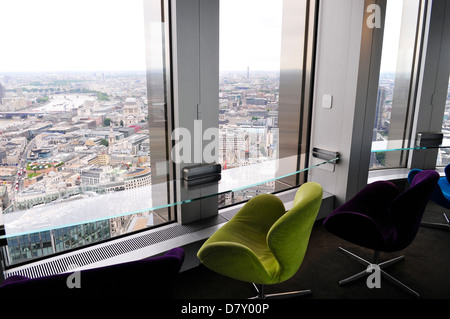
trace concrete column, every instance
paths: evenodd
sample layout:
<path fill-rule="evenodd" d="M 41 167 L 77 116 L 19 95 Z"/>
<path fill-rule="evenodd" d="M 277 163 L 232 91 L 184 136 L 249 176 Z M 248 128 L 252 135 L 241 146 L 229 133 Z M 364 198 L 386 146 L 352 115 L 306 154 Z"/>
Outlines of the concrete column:
<path fill-rule="evenodd" d="M 173 142 L 181 143 L 185 151 L 189 152 L 190 156 L 178 152 L 172 153 L 172 159 L 175 163 L 175 171 L 178 180 L 182 177 L 183 168 L 211 162 L 211 156 L 217 163 L 218 155 L 218 128 L 219 114 L 218 101 L 219 79 L 219 0 L 172 0 L 172 46 L 173 82 L 174 129 L 183 130 L 178 132 L 188 134 L 189 142 L 179 140 Z M 217 215 L 218 211 L 218 201 L 216 196 L 181 205 L 178 210 L 178 220 L 184 224 L 200 219 Z M 176 199 L 181 201 L 218 192 L 218 184 L 186 189 L 182 183 L 178 183 L 176 187 Z M 215 129 L 217 134 L 214 139 L 210 133 L 214 133 Z M 209 152 L 215 148 L 216 152 Z M 182 155 L 182 162 L 179 155 Z"/>
<path fill-rule="evenodd" d="M 312 121 L 311 146 L 341 153 L 340 162 L 336 165 L 329 164 L 310 170 L 308 180 L 320 183 L 327 192 L 336 195 L 336 205 L 341 204 L 351 197 L 367 183 L 374 120 L 375 114 L 384 21 L 385 1 L 321 1 L 319 8 L 319 14 L 316 57 L 315 82 Z M 368 6 L 375 4 L 380 14 L 374 17 L 382 20 L 372 24 L 374 11 L 368 10 Z M 331 106 L 323 103 L 323 96 L 332 97 Z M 310 158 L 310 165 L 314 165 L 318 159 Z"/>

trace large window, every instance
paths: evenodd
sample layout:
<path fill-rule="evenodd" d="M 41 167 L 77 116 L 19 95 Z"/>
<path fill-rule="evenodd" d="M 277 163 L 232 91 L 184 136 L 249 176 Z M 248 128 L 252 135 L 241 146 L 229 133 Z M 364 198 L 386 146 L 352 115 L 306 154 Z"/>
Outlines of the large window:
<path fill-rule="evenodd" d="M 228 0 L 220 2 L 220 71 L 219 104 L 219 162 L 225 171 L 278 159 L 278 120 L 280 65 L 282 26 L 282 9 L 283 1 L 273 0 Z M 264 184 L 227 195 L 233 197 L 233 201 L 239 201 L 244 200 L 260 192 L 273 192 L 274 186 L 273 182 L 268 184 Z M 257 179 L 255 175 L 245 178 L 242 174 L 242 180 L 235 185 L 251 184 Z M 221 204 L 231 203 L 229 199 Z"/>
<path fill-rule="evenodd" d="M 174 183 L 181 173 L 171 157 L 175 142 L 171 134 L 181 117 L 190 125 L 191 113 L 180 113 L 192 91 L 189 81 L 209 82 L 204 68 L 211 68 L 206 53 L 201 60 L 194 54 L 189 55 L 193 47 L 181 31 L 193 26 L 192 15 L 199 14 L 198 47 L 200 54 L 205 53 L 208 31 L 201 28 L 211 22 L 202 10 L 215 10 L 203 3 L 201 10 L 181 1 L 169 9 L 167 0 L 103 0 L 89 1 L 25 0 L 0 4 L 0 28 L 6 31 L 1 40 L 9 46 L 0 52 L 0 151 L 3 213 L 8 245 L 3 249 L 7 265 L 15 265 L 35 258 L 84 246 L 170 222 L 185 215 L 176 199 L 186 200 L 183 208 L 191 204 Z M 307 166 L 310 98 L 314 21 L 314 1 L 280 0 L 222 0 L 220 10 L 220 79 L 219 98 L 216 105 L 219 109 L 219 140 L 218 159 L 223 168 L 219 190 L 228 190 L 219 200 L 219 207 L 241 201 L 260 193 L 272 192 L 298 185 L 304 180 L 297 175 L 292 181 L 285 176 Z M 203 101 L 204 105 L 197 104 L 197 118 L 204 109 L 204 120 L 209 119 L 206 109 L 210 104 Z M 185 72 L 187 63 L 201 61 L 192 75 Z M 170 10 L 177 11 L 176 20 L 170 20 Z M 281 176 L 285 178 L 281 182 L 272 179 Z M 171 48 L 170 40 L 178 44 Z"/>
<path fill-rule="evenodd" d="M 408 151 L 404 150 L 410 147 L 412 117 L 414 109 L 414 104 L 418 57 L 416 53 L 421 44 L 420 39 L 421 0 L 410 1 L 388 0 L 386 8 L 380 75 L 373 135 L 372 154 L 370 165 L 370 169 L 401 167 L 406 167 Z"/>
<path fill-rule="evenodd" d="M 153 6 L 149 1 L 135 0 L 100 0 L 90 1 L 24 0 L 20 1 L 1 1 L 0 6 L 0 23 L 2 48 L 0 54 L 0 156 L 1 204 L 7 231 L 18 233 L 16 237 L 9 237 L 6 249 L 7 263 L 12 264 L 77 247 L 150 227 L 173 220 L 173 215 L 151 211 L 152 174 L 149 123 L 163 122 L 166 117 L 164 99 L 154 95 L 158 88 L 148 89 L 147 80 L 162 76 L 165 50 L 163 45 L 161 8 L 149 8 L 159 15 L 150 25 L 150 35 L 144 32 L 144 5 Z M 33 228 L 46 230 L 33 233 L 28 230 Z M 146 39 L 155 43 L 146 48 Z M 146 62 L 146 53 L 151 56 L 151 63 Z M 156 159 L 159 150 L 152 149 Z M 161 1 L 153 1 L 158 7 Z M 156 118 L 158 111 L 162 117 Z"/>
<path fill-rule="evenodd" d="M 301 132 L 309 125 L 307 111 L 309 104 L 304 102 L 309 93 L 305 88 L 309 83 L 307 77 L 307 48 L 312 47 L 307 35 L 308 26 L 313 30 L 308 10 L 314 6 L 307 1 L 253 0 L 223 0 L 220 4 L 220 65 L 219 110 L 219 162 L 223 168 L 222 182 L 232 189 L 270 179 L 269 183 L 259 183 L 253 187 L 226 194 L 225 199 L 221 199 L 220 206 L 249 199 L 257 194 L 276 191 L 302 183 L 296 175 L 293 181 L 274 181 L 274 177 L 294 172 L 306 164 L 300 155 L 307 146 L 301 142 Z"/>
<path fill-rule="evenodd" d="M 442 131 L 443 135 L 443 140 L 442 147 L 439 151 L 437 161 L 437 166 L 445 166 L 450 164 L 450 77 L 449 79 L 446 103 L 443 120 Z"/>

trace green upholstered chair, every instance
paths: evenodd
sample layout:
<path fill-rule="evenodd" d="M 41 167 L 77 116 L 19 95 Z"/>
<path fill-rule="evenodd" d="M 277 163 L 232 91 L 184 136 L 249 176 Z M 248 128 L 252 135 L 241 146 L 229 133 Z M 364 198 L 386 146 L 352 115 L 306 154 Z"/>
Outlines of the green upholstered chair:
<path fill-rule="evenodd" d="M 297 272 L 304 258 L 312 229 L 321 204 L 323 189 L 318 183 L 309 182 L 301 185 L 295 196 L 293 208 L 286 212 L 285 206 L 277 196 L 270 194 L 262 194 L 254 197 L 243 206 L 235 216 L 213 234 L 201 247 L 197 255 L 202 264 L 214 271 L 225 276 L 245 282 L 253 283 L 258 292 L 258 298 L 278 297 L 308 294 L 310 290 L 268 295 L 264 294 L 264 285 L 268 285 L 280 283 L 289 279 Z"/>

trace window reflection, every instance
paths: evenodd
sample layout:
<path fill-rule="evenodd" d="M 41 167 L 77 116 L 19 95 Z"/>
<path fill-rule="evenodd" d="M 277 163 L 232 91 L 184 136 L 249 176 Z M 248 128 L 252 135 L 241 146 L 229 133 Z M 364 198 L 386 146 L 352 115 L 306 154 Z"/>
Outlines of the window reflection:
<path fill-rule="evenodd" d="M 445 146 L 438 151 L 437 166 L 445 166 L 450 164 L 450 76 L 449 78 L 448 88 L 447 95 L 446 104 L 444 113 L 442 129 L 442 133 L 444 134 L 442 146 Z"/>
<path fill-rule="evenodd" d="M 421 0 L 408 1 L 388 0 L 386 8 L 381 65 L 372 143 L 372 154 L 369 169 L 396 167 L 405 167 L 407 158 L 407 151 L 379 152 L 379 150 L 390 149 L 401 149 L 409 147 L 413 109 L 415 70 L 416 66 L 415 59 L 416 48 L 420 45 L 417 34 Z"/>

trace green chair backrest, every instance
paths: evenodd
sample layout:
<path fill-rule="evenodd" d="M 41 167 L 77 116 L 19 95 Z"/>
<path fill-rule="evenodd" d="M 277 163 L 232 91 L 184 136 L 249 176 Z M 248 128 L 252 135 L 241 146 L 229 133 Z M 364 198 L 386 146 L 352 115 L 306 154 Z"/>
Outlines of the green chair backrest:
<path fill-rule="evenodd" d="M 276 221 L 268 232 L 267 239 L 268 244 L 274 256 L 277 260 L 281 268 L 279 272 L 280 282 L 288 279 L 294 275 L 298 270 L 304 258 L 312 229 L 321 205 L 323 190 L 320 184 L 313 182 L 308 182 L 301 185 L 295 196 L 293 207 Z"/>

